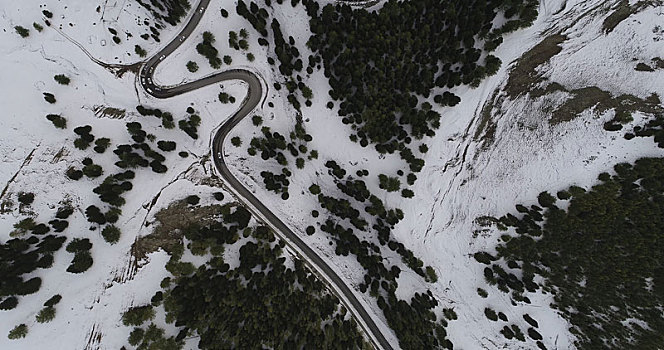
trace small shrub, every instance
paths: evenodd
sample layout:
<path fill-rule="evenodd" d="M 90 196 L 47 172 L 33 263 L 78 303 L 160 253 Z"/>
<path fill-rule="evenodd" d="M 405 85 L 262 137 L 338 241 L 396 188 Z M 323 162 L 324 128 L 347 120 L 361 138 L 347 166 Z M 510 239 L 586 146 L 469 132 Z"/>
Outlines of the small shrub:
<path fill-rule="evenodd" d="M 498 314 L 498 318 L 505 322 L 509 321 L 508 320 L 507 316 L 502 312 L 499 312 Z"/>
<path fill-rule="evenodd" d="M 60 84 L 63 85 L 69 85 L 70 81 L 70 78 L 63 74 L 59 74 L 54 76 L 54 80 Z"/>
<path fill-rule="evenodd" d="M 13 340 L 23 338 L 25 338 L 28 332 L 28 328 L 26 324 L 20 324 L 15 327 L 9 332 L 8 337 L 9 339 Z"/>
<path fill-rule="evenodd" d="M 90 178 L 95 178 L 101 176 L 103 173 L 103 169 L 100 165 L 94 164 L 90 164 L 85 166 L 84 166 L 82 170 L 83 174 Z"/>
<path fill-rule="evenodd" d="M 488 296 L 488 295 L 487 291 L 481 288 L 477 288 L 477 293 L 480 297 L 485 298 L 489 297 Z"/>
<path fill-rule="evenodd" d="M 92 244 L 88 238 L 81 239 L 79 238 L 74 238 L 66 247 L 66 251 L 70 253 L 77 253 L 87 251 L 91 249 L 92 248 Z"/>
<path fill-rule="evenodd" d="M 539 327 L 538 322 L 534 319 L 528 314 L 524 314 L 523 316 L 524 320 L 532 326 L 532 327 L 537 328 Z"/>
<path fill-rule="evenodd" d="M 122 317 L 122 323 L 126 326 L 140 326 L 145 322 L 154 318 L 155 312 L 151 305 L 143 305 L 145 306 L 133 307 L 131 308 L 124 313 Z"/>
<path fill-rule="evenodd" d="M 71 179 L 74 180 L 78 180 L 83 177 L 83 172 L 80 170 L 75 169 L 74 167 L 70 167 L 66 172 L 66 176 Z"/>
<path fill-rule="evenodd" d="M 17 34 L 18 34 L 22 37 L 25 38 L 29 36 L 29 31 L 28 29 L 21 26 L 15 26 L 14 28 Z"/>
<path fill-rule="evenodd" d="M 221 192 L 215 192 L 213 195 L 216 200 L 221 201 L 224 199 L 224 194 Z"/>
<path fill-rule="evenodd" d="M 33 28 L 35 28 L 38 32 L 42 32 L 44 28 L 39 24 L 35 22 L 33 24 Z"/>
<path fill-rule="evenodd" d="M 315 228 L 312 226 L 308 226 L 306 229 L 307 236 L 308 235 L 313 235 L 315 232 Z"/>
<path fill-rule="evenodd" d="M 236 147 L 240 147 L 242 143 L 242 142 L 239 136 L 234 136 L 236 137 L 231 138 L 231 144 Z"/>
<path fill-rule="evenodd" d="M 33 203 L 34 199 L 34 193 L 28 192 L 19 192 L 18 197 L 18 201 L 22 204 L 27 206 Z"/>
<path fill-rule="evenodd" d="M 653 68 L 648 65 L 644 63 L 641 62 L 636 65 L 635 70 L 638 71 L 653 72 L 654 70 Z"/>
<path fill-rule="evenodd" d="M 45 101 L 46 101 L 52 104 L 56 103 L 56 101 L 55 96 L 51 93 L 45 93 L 47 92 L 43 93 L 43 94 Z"/>
<path fill-rule="evenodd" d="M 100 153 L 104 153 L 106 149 L 110 146 L 110 139 L 108 138 L 100 138 L 96 140 L 95 141 L 95 147 L 93 148 L 95 152 Z"/>
<path fill-rule="evenodd" d="M 167 152 L 168 152 L 172 151 L 176 149 L 176 142 L 170 141 L 158 141 L 157 143 L 157 147 L 161 150 Z"/>
<path fill-rule="evenodd" d="M 93 263 L 93 259 L 89 251 L 84 251 L 82 252 L 76 253 L 70 265 L 66 271 L 72 273 L 81 273 L 87 271 L 91 267 Z"/>

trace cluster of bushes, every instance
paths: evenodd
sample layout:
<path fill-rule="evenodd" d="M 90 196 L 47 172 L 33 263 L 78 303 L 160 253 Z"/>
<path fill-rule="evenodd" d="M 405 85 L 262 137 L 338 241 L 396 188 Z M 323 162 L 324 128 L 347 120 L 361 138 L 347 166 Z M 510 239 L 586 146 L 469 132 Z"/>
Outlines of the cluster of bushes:
<path fill-rule="evenodd" d="M 318 157 L 317 150 L 309 150 L 306 143 L 312 140 L 311 135 L 307 134 L 302 121 L 302 118 L 298 116 L 294 130 L 289 135 L 290 141 L 287 142 L 286 138 L 278 132 L 271 132 L 270 127 L 264 126 L 261 129 L 263 137 L 254 137 L 250 142 L 250 146 L 247 150 L 250 156 L 255 156 L 260 150 L 261 159 L 266 160 L 274 158 L 278 164 L 284 166 L 281 175 L 267 175 L 263 177 L 268 190 L 275 191 L 275 193 L 282 193 L 282 199 L 288 199 L 287 178 L 292 175 L 289 169 L 285 168 L 288 164 L 288 160 L 285 153 L 286 149 L 290 155 L 295 158 L 296 167 L 300 169 L 304 167 L 305 159 L 302 157 L 308 153 L 307 158 L 312 159 Z M 262 123 L 262 117 L 253 115 L 252 120 L 255 126 L 260 126 Z M 280 176 L 285 178 L 280 180 Z"/>
<path fill-rule="evenodd" d="M 664 341 L 663 335 L 664 325 L 660 311 L 664 301 L 664 271 L 662 239 L 664 235 L 664 158 L 642 158 L 632 164 L 622 163 L 614 166 L 614 174 L 604 173 L 599 175 L 599 183 L 588 190 L 575 186 L 558 193 L 559 200 L 565 200 L 567 209 L 556 207 L 557 199 L 546 192 L 538 197 L 539 206 L 517 206 L 518 215 L 508 214 L 497 220 L 503 229 L 514 230 L 515 234 L 504 234 L 495 256 L 483 251 L 475 255 L 476 260 L 487 265 L 484 273 L 488 283 L 495 284 L 504 292 L 510 292 L 515 301 L 529 302 L 527 294 L 542 290 L 553 295 L 553 305 L 569 322 L 578 348 L 655 348 Z M 636 318 L 649 326 L 644 328 L 632 320 Z"/>
<path fill-rule="evenodd" d="M 288 257 L 283 255 L 284 241 L 278 241 L 270 230 L 265 226 L 248 227 L 250 215 L 243 207 L 236 207 L 235 211 L 231 211 L 231 204 L 221 207 L 222 220 L 203 225 L 198 222 L 183 230 L 193 251 L 203 255 L 209 248 L 213 255 L 206 263 L 197 268 L 192 266 L 184 271 L 178 269 L 174 275 L 163 280 L 161 285 L 163 290 L 156 293 L 152 300 L 152 305 L 164 305 L 168 322 L 174 322 L 180 333 L 171 341 L 180 344 L 184 338 L 193 335 L 198 336 L 198 349 L 231 348 L 330 348 L 361 349 L 367 346 L 356 324 L 339 304 L 339 300 L 325 289 L 325 285 L 298 260 L 287 264 Z M 140 325 L 150 320 L 153 316 L 152 306 L 147 305 L 133 310 L 122 318 L 129 325 Z M 239 266 L 232 268 L 225 260 L 224 251 L 232 246 L 239 251 Z M 129 340 L 132 345 L 140 344 L 147 331 L 133 330 Z M 179 259 L 183 251 L 178 251 L 172 254 L 172 260 Z M 216 300 L 215 308 L 210 308 L 208 300 Z M 177 265 L 172 261 L 171 266 Z"/>
<path fill-rule="evenodd" d="M 59 74 L 54 76 L 54 80 L 60 84 L 63 85 L 68 85 L 70 82 L 70 78 L 63 74 Z"/>
<path fill-rule="evenodd" d="M 188 108 L 189 115 L 187 119 L 181 120 L 178 123 L 179 128 L 182 130 L 193 139 L 198 139 L 197 128 L 200 124 L 201 120 L 200 116 L 194 113 L 193 108 L 190 112 Z"/>
<path fill-rule="evenodd" d="M 106 177 L 102 183 L 93 189 L 93 192 L 99 196 L 100 200 L 112 206 L 121 207 L 126 202 L 122 196 L 123 193 L 131 190 L 133 186 L 129 180 L 133 179 L 135 175 L 134 171 L 130 170 L 125 171 Z"/>
<path fill-rule="evenodd" d="M 19 297 L 37 292 L 41 286 L 41 281 L 39 277 L 28 278 L 24 276 L 31 273 L 39 268 L 46 269 L 51 267 L 54 260 L 53 255 L 62 247 L 67 237 L 50 234 L 46 234 L 50 231 L 50 227 L 45 224 L 35 222 L 31 217 L 22 220 L 14 225 L 14 231 L 10 234 L 13 238 L 0 245 L 0 273 L 3 277 L 0 281 L 0 310 L 11 310 L 18 305 Z M 65 206 L 58 209 L 55 220 L 51 222 L 55 232 L 62 232 L 68 225 L 67 221 L 57 219 L 66 219 L 74 209 Z"/>
<path fill-rule="evenodd" d="M 108 138 L 102 137 L 104 138 L 99 138 L 95 140 L 95 147 L 93 148 L 95 152 L 99 153 L 103 153 L 107 150 L 111 143 L 109 138 Z"/>
<path fill-rule="evenodd" d="M 124 169 L 128 168 L 145 167 L 150 166 L 153 172 L 158 173 L 162 173 L 166 172 L 168 168 L 162 163 L 166 160 L 164 156 L 150 147 L 145 141 L 147 136 L 140 123 L 136 122 L 131 122 L 126 124 L 128 132 L 136 143 L 129 145 L 128 144 L 118 145 L 114 151 L 120 160 L 115 163 L 116 166 Z M 144 156 L 153 160 L 150 161 L 139 154 L 136 150 L 141 150 Z"/>
<path fill-rule="evenodd" d="M 173 115 L 169 112 L 163 112 L 159 109 L 151 109 L 140 105 L 136 107 L 136 108 L 139 113 L 144 116 L 151 115 L 161 119 L 162 121 L 162 126 L 167 129 L 173 129 L 175 126 Z"/>
<path fill-rule="evenodd" d="M 303 61 L 295 44 L 295 40 L 291 35 L 286 42 L 279 23 L 276 19 L 273 19 L 270 25 L 273 34 L 274 44 L 274 53 L 279 61 L 279 71 L 285 77 L 290 77 L 293 73 L 302 71 L 303 65 Z M 248 10 L 246 4 L 241 0 L 237 4 L 237 13 L 248 20 L 257 31 L 264 37 L 269 36 L 266 27 L 269 15 L 266 9 L 257 7 L 259 6 L 252 1 Z M 287 97 L 289 102 L 299 111 L 301 106 L 295 92 L 299 88 L 302 92 L 302 96 L 305 98 L 307 107 L 311 105 L 312 92 L 310 88 L 303 84 L 301 76 L 297 75 L 297 84 L 292 77 L 288 80 L 287 85 L 289 92 Z M 317 59 L 310 55 L 309 60 L 310 65 L 307 70 L 309 74 L 313 73 L 313 67 Z M 268 46 L 268 41 L 263 38 L 259 38 L 258 43 L 264 46 Z M 268 64 L 275 64 L 274 58 L 268 57 Z M 275 83 L 275 87 L 278 91 L 281 87 L 279 83 Z M 269 0 L 266 4 L 270 6 Z"/>
<path fill-rule="evenodd" d="M 23 38 L 29 37 L 30 31 L 26 28 L 18 25 L 14 27 L 14 28 L 17 34 L 18 34 Z"/>
<path fill-rule="evenodd" d="M 230 47 L 236 50 L 249 50 L 249 44 L 247 40 L 249 36 L 247 30 L 243 28 L 239 33 L 239 41 L 238 38 L 238 34 L 234 31 L 229 31 L 229 38 L 228 42 Z"/>
<path fill-rule="evenodd" d="M 209 63 L 212 68 L 217 69 L 221 67 L 222 62 L 218 55 L 218 50 L 212 44 L 216 41 L 214 36 L 211 32 L 207 31 L 203 33 L 203 41 L 196 46 L 197 52 L 207 58 Z"/>

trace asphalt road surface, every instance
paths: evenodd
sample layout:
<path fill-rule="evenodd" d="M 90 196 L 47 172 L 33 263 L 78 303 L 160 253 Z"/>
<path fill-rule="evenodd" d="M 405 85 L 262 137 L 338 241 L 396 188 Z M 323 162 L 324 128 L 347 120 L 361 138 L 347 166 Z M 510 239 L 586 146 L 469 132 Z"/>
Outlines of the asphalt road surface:
<path fill-rule="evenodd" d="M 231 69 L 214 74 L 195 81 L 171 87 L 162 87 L 153 82 L 154 69 L 169 55 L 179 47 L 195 29 L 209 4 L 210 0 L 201 0 L 189 21 L 175 39 L 169 43 L 155 55 L 144 63 L 139 71 L 139 80 L 145 91 L 154 97 L 163 99 L 186 93 L 213 84 L 229 80 L 241 80 L 248 84 L 247 96 L 243 101 L 239 110 L 230 118 L 223 123 L 214 136 L 212 144 L 212 153 L 215 166 L 228 186 L 232 188 L 241 199 L 258 211 L 271 227 L 306 259 L 328 282 L 332 284 L 348 310 L 352 312 L 364 330 L 369 334 L 374 346 L 387 350 L 393 349 L 371 317 L 352 291 L 332 268 L 312 249 L 307 245 L 259 200 L 232 175 L 225 162 L 223 154 L 223 142 L 231 130 L 258 105 L 263 95 L 263 88 L 260 80 L 256 73 L 243 69 Z"/>

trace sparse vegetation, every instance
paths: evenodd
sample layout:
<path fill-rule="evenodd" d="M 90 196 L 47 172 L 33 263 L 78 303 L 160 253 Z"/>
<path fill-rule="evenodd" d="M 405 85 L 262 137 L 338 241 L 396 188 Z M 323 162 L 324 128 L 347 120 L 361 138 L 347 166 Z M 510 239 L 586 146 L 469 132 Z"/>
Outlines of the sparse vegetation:
<path fill-rule="evenodd" d="M 21 26 L 15 26 L 14 28 L 17 34 L 24 38 L 28 37 L 30 34 L 29 29 L 25 28 Z"/>
<path fill-rule="evenodd" d="M 70 81 L 70 78 L 63 74 L 59 74 L 54 76 L 54 80 L 60 84 L 63 85 L 69 85 Z"/>
<path fill-rule="evenodd" d="M 218 56 L 218 50 L 212 44 L 216 41 L 214 36 L 211 32 L 207 31 L 203 33 L 203 41 L 196 46 L 197 52 L 207 58 L 209 63 L 212 68 L 216 69 L 220 68 L 222 60 Z"/>

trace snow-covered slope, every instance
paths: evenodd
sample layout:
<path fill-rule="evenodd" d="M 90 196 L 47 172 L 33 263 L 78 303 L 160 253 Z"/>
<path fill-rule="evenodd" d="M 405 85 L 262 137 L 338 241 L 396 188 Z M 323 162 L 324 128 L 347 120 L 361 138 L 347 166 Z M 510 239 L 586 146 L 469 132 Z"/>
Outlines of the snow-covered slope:
<path fill-rule="evenodd" d="M 222 104 L 217 101 L 218 86 L 163 101 L 154 101 L 137 89 L 131 71 L 118 78 L 87 56 L 109 63 L 133 63 L 139 61 L 133 45 L 140 45 L 150 54 L 176 35 L 178 28 L 162 29 L 162 43 L 140 39 L 149 12 L 131 1 L 45 1 L 38 4 L 1 1 L 3 11 L 0 21 L 0 102 L 5 109 L 0 121 L 2 158 L 0 185 L 7 188 L 0 201 L 15 201 L 18 191 L 34 192 L 37 198 L 30 208 L 38 222 L 52 220 L 59 202 L 68 200 L 78 208 L 65 232 L 68 237 L 90 237 L 95 265 L 81 276 L 64 272 L 73 255 L 60 249 L 52 268 L 34 273 L 44 279 L 40 292 L 20 299 L 17 309 L 0 314 L 0 348 L 7 349 L 116 349 L 125 344 L 129 329 L 121 325 L 120 314 L 130 306 L 146 303 L 166 273 L 163 267 L 168 258 L 164 252 L 153 253 L 134 276 L 130 248 L 136 237 L 151 232 L 146 225 L 157 210 L 186 195 L 199 193 L 203 199 L 219 189 L 199 184 L 210 175 L 209 138 L 213 129 L 236 109 L 247 88 L 238 83 L 225 83 L 223 89 L 238 99 L 235 104 Z M 334 111 L 325 108 L 329 86 L 321 70 L 313 73 L 306 82 L 314 91 L 313 107 L 302 107 L 306 127 L 320 156 L 291 177 L 291 198 L 286 202 L 264 188 L 258 171 L 281 169 L 247 155 L 246 144 L 261 131 L 246 120 L 232 133 L 243 139 L 243 147 L 226 146 L 234 172 L 261 200 L 324 256 L 356 287 L 364 276 L 355 259 L 335 256 L 333 247 L 320 235 L 306 236 L 303 229 L 314 222 L 309 213 L 319 205 L 305 190 L 315 181 L 336 191 L 323 164 L 328 159 L 342 160 L 346 170 L 370 169 L 369 190 L 381 194 L 387 206 L 403 208 L 406 217 L 393 231 L 397 238 L 436 270 L 440 280 L 434 285 L 426 284 L 411 271 L 401 274 L 399 294 L 405 296 L 430 287 L 444 307 L 453 307 L 460 318 L 447 328 L 451 339 L 458 348 L 518 348 L 526 345 L 506 340 L 499 332 L 501 326 L 488 320 L 482 312 L 487 305 L 506 313 L 511 321 L 526 312 L 540 321 L 544 343 L 551 348 L 570 348 L 573 339 L 564 320 L 548 307 L 550 296 L 542 295 L 530 305 L 511 306 L 508 297 L 485 284 L 481 266 L 470 257 L 475 251 L 492 249 L 500 233 L 481 228 L 474 219 L 486 215 L 499 216 L 513 209 L 514 203 L 530 203 L 541 191 L 561 189 L 571 184 L 592 185 L 597 175 L 617 162 L 664 154 L 649 138 L 624 139 L 620 132 L 607 133 L 602 127 L 615 112 L 595 113 L 591 108 L 568 122 L 550 124 L 551 111 L 570 96 L 560 91 L 539 98 L 507 95 L 504 88 L 518 59 L 543 39 L 559 32 L 567 37 L 560 52 L 536 69 L 547 79 L 539 84 L 557 83 L 569 90 L 595 86 L 614 95 L 631 94 L 641 98 L 664 91 L 664 69 L 651 72 L 634 71 L 635 64 L 664 56 L 661 7 L 648 7 L 622 21 L 607 35 L 601 27 L 615 2 L 542 0 L 539 17 L 533 27 L 508 35 L 496 54 L 504 62 L 500 71 L 475 89 L 463 87 L 453 91 L 463 99 L 457 107 L 441 109 L 441 126 L 436 136 L 427 141 L 426 165 L 415 183 L 413 200 L 379 191 L 376 174 L 394 174 L 403 163 L 394 155 L 384 157 L 347 139 L 349 131 Z M 113 147 L 101 155 L 73 148 L 74 127 L 89 124 L 96 137 L 110 137 L 114 145 L 129 142 L 124 123 L 139 120 L 146 132 L 177 142 L 179 150 L 189 151 L 188 159 L 167 153 L 168 173 L 158 175 L 146 170 L 138 173 L 119 222 L 123 232 L 119 244 L 108 245 L 97 231 L 89 231 L 83 211 L 89 204 L 102 205 L 91 189 L 104 179 L 71 181 L 64 176 L 66 169 L 89 155 L 110 174 L 114 166 Z M 249 66 L 262 73 L 269 87 L 280 79 L 266 60 L 267 50 L 255 42 L 257 34 L 246 21 L 234 15 L 234 3 L 213 2 L 194 35 L 158 68 L 155 78 L 166 85 L 192 80 L 214 71 L 194 49 L 205 29 L 215 33 L 220 56 L 231 55 L 234 66 Z M 157 118 L 140 116 L 134 110 L 138 103 L 160 108 L 181 119 L 190 103 L 201 115 L 200 138 L 194 141 L 178 129 L 164 130 Z M 311 54 L 304 44 L 310 34 L 304 9 L 286 4 L 272 14 L 284 25 L 284 35 L 293 35 L 304 58 Z M 285 93 L 270 89 L 263 119 L 275 130 L 287 135 L 296 116 L 288 107 Z M 227 45 L 228 31 L 249 28 L 254 63 Z M 57 292 L 63 296 L 54 322 L 38 324 L 34 318 L 44 301 Z M 0 241 L 6 241 L 14 223 L 29 215 L 15 210 L 0 214 Z M 12 341 L 5 336 L 19 322 L 29 325 L 29 337 Z M 69 124 L 66 130 L 55 129 L 45 118 L 48 113 L 63 114 Z M 124 116 L 118 119 L 94 113 L 99 106 L 125 109 Z M 39 32 L 32 27 L 32 22 L 43 23 L 43 9 L 53 12 L 52 25 Z M 381 327 L 388 328 L 373 298 L 363 295 Z M 52 76 L 64 73 L 73 80 L 68 86 L 58 85 Z M 22 38 L 14 32 L 16 24 L 30 29 L 30 37 Z M 192 59 L 202 68 L 196 73 L 187 72 L 184 65 Z M 121 44 L 114 44 L 108 27 L 121 32 Z M 52 105 L 43 100 L 42 92 L 52 92 L 58 101 Z M 490 292 L 486 300 L 477 295 L 478 286 Z M 218 9 L 225 7 L 232 16 L 223 20 Z M 493 138 L 483 138 L 488 127 L 493 129 Z M 395 254 L 385 257 L 396 262 L 401 258 Z"/>

